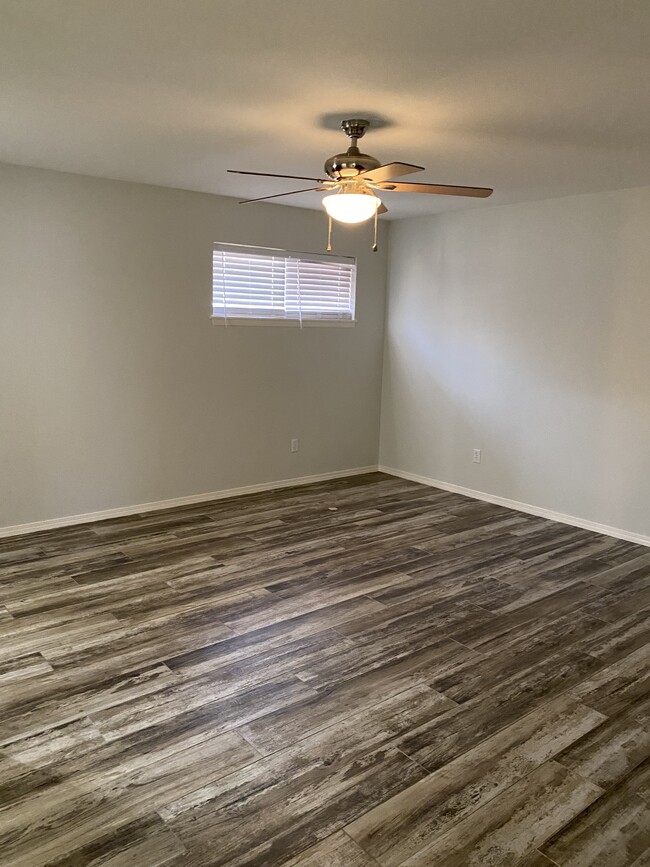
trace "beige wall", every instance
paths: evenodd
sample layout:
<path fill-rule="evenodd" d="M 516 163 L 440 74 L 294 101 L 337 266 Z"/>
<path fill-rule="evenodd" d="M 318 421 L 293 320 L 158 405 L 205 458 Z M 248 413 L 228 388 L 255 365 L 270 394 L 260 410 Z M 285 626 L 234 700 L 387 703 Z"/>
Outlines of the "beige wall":
<path fill-rule="evenodd" d="M 380 462 L 387 466 L 640 534 L 650 536 L 650 188 L 646 188 L 452 213 L 394 223 L 390 228 L 388 320 L 385 350 Z M 482 464 L 472 463 L 472 448 L 482 448 Z"/>
<path fill-rule="evenodd" d="M 285 479 L 377 464 L 386 243 L 372 254 L 370 228 L 336 233 L 337 253 L 359 256 L 356 328 L 215 327 L 210 323 L 211 245 L 216 240 L 322 252 L 327 238 L 324 214 L 276 205 L 240 206 L 235 200 L 208 195 L 0 165 L 0 527 Z M 300 437 L 301 452 L 290 454 L 290 438 Z"/>

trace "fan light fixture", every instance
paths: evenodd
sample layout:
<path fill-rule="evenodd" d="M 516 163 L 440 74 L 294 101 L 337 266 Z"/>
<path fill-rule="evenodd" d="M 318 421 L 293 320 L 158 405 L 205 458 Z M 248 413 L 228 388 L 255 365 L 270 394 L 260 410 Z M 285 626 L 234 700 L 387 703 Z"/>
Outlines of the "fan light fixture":
<path fill-rule="evenodd" d="M 330 217 L 342 223 L 351 224 L 361 223 L 373 217 L 381 203 L 380 199 L 371 193 L 348 191 L 344 187 L 339 192 L 325 196 L 323 200 L 323 206 Z"/>

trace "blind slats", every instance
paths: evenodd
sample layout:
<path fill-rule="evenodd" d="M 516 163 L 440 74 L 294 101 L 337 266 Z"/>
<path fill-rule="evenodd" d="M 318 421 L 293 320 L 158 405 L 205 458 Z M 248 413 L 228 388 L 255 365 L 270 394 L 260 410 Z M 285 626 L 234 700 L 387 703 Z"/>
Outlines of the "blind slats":
<path fill-rule="evenodd" d="M 213 252 L 213 316 L 222 318 L 354 320 L 356 264 L 354 260 L 313 254 L 291 253 L 260 248 L 238 248 L 231 245 L 215 244 Z"/>

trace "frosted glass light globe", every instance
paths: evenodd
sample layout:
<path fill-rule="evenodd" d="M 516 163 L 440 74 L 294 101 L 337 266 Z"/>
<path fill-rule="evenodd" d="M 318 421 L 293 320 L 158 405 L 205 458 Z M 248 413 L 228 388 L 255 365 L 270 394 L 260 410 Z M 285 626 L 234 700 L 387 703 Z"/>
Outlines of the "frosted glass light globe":
<path fill-rule="evenodd" d="M 338 221 L 344 223 L 352 224 L 364 222 L 374 216 L 376 211 L 380 204 L 380 199 L 371 194 L 349 193 L 342 192 L 328 195 L 323 198 L 323 205 L 329 216 Z"/>

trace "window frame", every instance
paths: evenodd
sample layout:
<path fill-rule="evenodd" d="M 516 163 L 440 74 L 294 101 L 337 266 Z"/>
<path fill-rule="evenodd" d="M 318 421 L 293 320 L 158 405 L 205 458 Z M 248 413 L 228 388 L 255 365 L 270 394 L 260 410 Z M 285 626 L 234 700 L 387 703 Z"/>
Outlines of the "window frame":
<path fill-rule="evenodd" d="M 239 326 L 303 327 L 354 327 L 356 323 L 356 282 L 358 265 L 356 257 L 342 256 L 325 253 L 317 253 L 301 251 L 292 251 L 278 248 L 220 242 L 213 242 L 212 247 L 213 255 L 212 280 L 211 321 L 213 325 L 222 327 Z M 297 259 L 310 263 L 314 263 L 331 261 L 352 266 L 351 294 L 350 292 L 352 312 L 351 319 L 295 317 L 233 316 L 215 314 L 214 299 L 214 254 L 216 250 L 231 251 L 244 254 L 272 256 L 279 253 L 282 258 Z"/>

